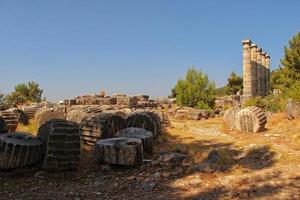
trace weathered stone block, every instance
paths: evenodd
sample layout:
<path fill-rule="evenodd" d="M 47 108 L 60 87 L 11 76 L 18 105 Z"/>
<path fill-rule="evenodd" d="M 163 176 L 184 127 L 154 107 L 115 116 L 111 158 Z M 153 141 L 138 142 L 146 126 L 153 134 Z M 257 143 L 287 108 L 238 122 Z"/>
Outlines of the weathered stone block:
<path fill-rule="evenodd" d="M 54 119 L 47 122 L 40 127 L 38 131 L 38 136 L 46 145 L 44 150 L 44 154 L 43 169 L 50 171 L 63 171 L 76 170 L 78 166 L 79 162 L 80 152 L 80 146 L 79 125 L 76 123 L 64 120 L 58 119 Z"/>
<path fill-rule="evenodd" d="M 101 163 L 113 164 L 114 165 L 134 166 L 141 165 L 143 156 L 143 151 L 142 142 L 140 139 L 130 138 L 111 138 L 107 139 L 99 140 L 95 145 L 95 152 L 97 160 Z"/>
<path fill-rule="evenodd" d="M 118 131 L 115 136 L 118 137 L 133 138 L 140 139 L 142 142 L 143 146 L 143 150 L 144 152 L 151 153 L 153 149 L 153 135 L 151 132 L 146 130 L 142 128 L 131 127 L 129 128 L 128 128 Z"/>
<path fill-rule="evenodd" d="M 265 112 L 261 109 L 257 107 L 253 106 L 249 107 L 248 107 L 241 110 L 236 114 L 235 123 L 235 127 L 237 130 L 241 132 L 256 133 L 263 131 L 265 129 L 265 125 L 267 122 L 267 118 Z"/>
<path fill-rule="evenodd" d="M 8 133 L 0 135 L 0 169 L 10 169 L 23 167 L 31 165 L 38 163 L 42 159 L 43 155 L 43 151 L 42 151 L 44 146 L 43 142 L 27 133 L 21 132 L 16 132 L 12 133 Z"/>

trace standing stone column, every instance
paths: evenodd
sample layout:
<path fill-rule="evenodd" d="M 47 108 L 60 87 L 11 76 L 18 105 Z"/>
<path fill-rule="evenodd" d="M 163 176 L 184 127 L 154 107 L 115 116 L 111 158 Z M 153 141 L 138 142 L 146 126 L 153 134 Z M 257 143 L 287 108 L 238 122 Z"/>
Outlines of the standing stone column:
<path fill-rule="evenodd" d="M 261 54 L 262 50 L 261 48 L 257 48 L 257 75 L 258 85 L 257 83 L 258 91 L 258 96 L 262 96 L 262 58 Z"/>
<path fill-rule="evenodd" d="M 243 88 L 243 101 L 252 97 L 252 80 L 251 61 L 251 51 L 250 47 L 251 43 L 251 40 L 247 39 L 242 41 L 243 47 Z"/>
<path fill-rule="evenodd" d="M 267 53 L 265 57 L 266 63 L 266 95 L 269 95 L 270 93 L 270 57 Z"/>
<path fill-rule="evenodd" d="M 258 74 L 257 65 L 257 45 L 255 44 L 251 44 L 251 66 L 252 82 L 252 96 L 258 96 L 258 86 L 257 88 L 258 83 L 258 79 L 257 72 Z"/>
<path fill-rule="evenodd" d="M 266 54 L 267 53 L 263 52 L 261 53 L 262 57 L 262 96 L 266 96 L 266 56 L 265 58 Z"/>

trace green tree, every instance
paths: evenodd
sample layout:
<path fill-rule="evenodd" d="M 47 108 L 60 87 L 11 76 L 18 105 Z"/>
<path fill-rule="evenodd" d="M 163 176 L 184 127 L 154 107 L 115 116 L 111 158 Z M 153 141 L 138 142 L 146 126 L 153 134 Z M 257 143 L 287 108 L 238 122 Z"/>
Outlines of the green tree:
<path fill-rule="evenodd" d="M 15 91 L 5 97 L 5 100 L 8 105 L 13 106 L 29 103 L 34 102 L 39 102 L 43 99 L 41 99 L 43 91 L 44 90 L 40 89 L 39 84 L 33 81 L 26 83 L 22 83 L 15 86 Z"/>
<path fill-rule="evenodd" d="M 242 92 L 243 86 L 243 79 L 234 72 L 232 71 L 230 75 L 227 80 L 228 82 L 226 86 L 225 87 L 226 93 L 229 95 L 234 95 L 238 93 L 236 92 Z"/>
<path fill-rule="evenodd" d="M 298 32 L 295 36 L 294 35 L 290 41 L 289 39 L 289 45 L 284 47 L 284 54 L 285 52 L 283 59 L 281 59 L 281 64 L 291 70 L 299 73 L 300 71 L 300 32 Z"/>
<path fill-rule="evenodd" d="M 207 109 L 212 107 L 214 103 L 215 91 L 215 83 L 213 82 L 208 79 L 208 75 L 194 68 L 192 68 L 187 71 L 185 79 L 179 79 L 175 87 L 176 96 L 176 100 L 177 104 L 183 106 L 196 107 L 204 109 Z"/>
<path fill-rule="evenodd" d="M 277 69 L 271 72 L 271 88 L 274 89 L 278 89 L 285 93 L 297 82 L 300 81 L 300 32 L 299 32 L 294 36 L 293 36 L 288 45 L 284 47 L 284 56 L 281 60 L 281 66 Z"/>

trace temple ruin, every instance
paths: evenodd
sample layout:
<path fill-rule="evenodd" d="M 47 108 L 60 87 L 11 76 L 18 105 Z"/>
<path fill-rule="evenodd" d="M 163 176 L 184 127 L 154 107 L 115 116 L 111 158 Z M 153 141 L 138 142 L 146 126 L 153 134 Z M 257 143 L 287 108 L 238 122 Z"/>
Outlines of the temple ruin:
<path fill-rule="evenodd" d="M 247 39 L 242 41 L 243 47 L 243 101 L 253 97 L 261 97 L 269 95 L 270 91 L 270 56 L 255 44 L 249 39 Z"/>

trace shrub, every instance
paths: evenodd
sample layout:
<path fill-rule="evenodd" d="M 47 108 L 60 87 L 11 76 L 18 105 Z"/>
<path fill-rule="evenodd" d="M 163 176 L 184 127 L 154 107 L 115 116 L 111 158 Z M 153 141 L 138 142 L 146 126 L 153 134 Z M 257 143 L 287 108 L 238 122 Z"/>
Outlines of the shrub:
<path fill-rule="evenodd" d="M 175 87 L 176 99 L 177 104 L 181 106 L 198 107 L 203 107 L 201 108 L 210 107 L 212 108 L 214 104 L 215 90 L 215 83 L 211 81 L 208 79 L 208 75 L 194 68 L 190 68 L 192 69 L 188 69 L 185 79 L 179 79 Z"/>
<path fill-rule="evenodd" d="M 252 98 L 246 101 L 244 107 L 252 106 L 256 106 L 261 108 L 267 111 L 274 112 L 278 112 L 283 111 L 285 110 L 286 102 L 286 98 L 282 97 L 284 96 L 276 95 L 271 95 L 261 98 L 262 97 Z"/>

